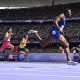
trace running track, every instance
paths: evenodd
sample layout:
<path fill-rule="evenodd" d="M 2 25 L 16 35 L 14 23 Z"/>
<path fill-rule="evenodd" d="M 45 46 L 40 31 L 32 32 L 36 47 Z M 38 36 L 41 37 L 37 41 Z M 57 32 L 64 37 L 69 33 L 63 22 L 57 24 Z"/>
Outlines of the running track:
<path fill-rule="evenodd" d="M 33 63 L 21 62 L 0 62 L 0 80 L 80 80 L 80 64 L 74 66 L 70 65 L 68 65 L 65 63 L 47 63 L 49 62 L 45 63 L 44 62 L 42 63 L 43 62 L 39 63 L 41 62 L 37 63 L 38 62 Z"/>

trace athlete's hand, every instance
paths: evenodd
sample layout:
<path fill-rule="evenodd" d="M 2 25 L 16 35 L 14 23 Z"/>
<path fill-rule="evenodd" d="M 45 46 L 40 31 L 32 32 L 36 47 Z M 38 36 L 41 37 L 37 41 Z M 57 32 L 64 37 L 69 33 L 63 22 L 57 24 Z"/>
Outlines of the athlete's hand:
<path fill-rule="evenodd" d="M 61 34 L 63 34 L 65 33 L 61 30 L 59 30 Z"/>
<path fill-rule="evenodd" d="M 30 43 L 30 41 L 27 41 L 27 43 Z"/>
<path fill-rule="evenodd" d="M 13 35 L 13 33 L 10 34 Z"/>

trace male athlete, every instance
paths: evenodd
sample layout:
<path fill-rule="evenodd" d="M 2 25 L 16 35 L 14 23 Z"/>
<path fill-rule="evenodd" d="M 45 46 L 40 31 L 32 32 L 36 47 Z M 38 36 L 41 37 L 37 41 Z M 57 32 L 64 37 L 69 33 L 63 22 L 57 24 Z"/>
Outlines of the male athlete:
<path fill-rule="evenodd" d="M 21 51 L 25 51 L 26 52 L 25 59 L 24 61 L 28 61 L 27 58 L 29 51 L 29 50 L 25 48 L 26 44 L 29 43 L 28 39 L 28 35 L 25 35 L 23 39 L 22 37 L 22 39 L 19 46 L 17 51 L 15 52 L 18 53 Z"/>
<path fill-rule="evenodd" d="M 13 59 L 12 54 L 13 54 L 14 46 L 11 44 L 10 43 L 11 36 L 13 33 L 12 32 L 12 28 L 8 28 L 8 32 L 6 32 L 5 36 L 4 41 L 1 47 L 0 52 L 4 52 L 2 51 L 6 48 L 11 48 L 11 54 L 9 56 L 10 59 Z"/>
<path fill-rule="evenodd" d="M 69 44 L 66 40 L 63 35 L 64 34 L 63 29 L 65 25 L 66 21 L 65 17 L 66 18 L 72 17 L 71 16 L 71 10 L 69 9 L 67 9 L 63 12 L 65 13 L 60 14 L 54 21 L 55 26 L 54 26 L 50 29 L 49 34 L 46 39 L 41 40 L 43 39 L 39 36 L 38 31 L 34 30 L 31 30 L 27 33 L 29 34 L 34 33 L 37 38 L 39 41 L 42 47 L 45 47 L 53 38 L 58 39 L 59 42 L 64 46 L 66 53 L 67 59 L 67 63 L 70 64 L 77 64 L 77 62 L 71 61 L 70 55 Z"/>

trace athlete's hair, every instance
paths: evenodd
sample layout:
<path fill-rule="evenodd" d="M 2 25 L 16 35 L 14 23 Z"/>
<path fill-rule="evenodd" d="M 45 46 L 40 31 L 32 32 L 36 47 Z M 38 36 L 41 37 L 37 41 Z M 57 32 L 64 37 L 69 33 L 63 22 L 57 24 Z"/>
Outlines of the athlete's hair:
<path fill-rule="evenodd" d="M 8 30 L 13 28 L 9 27 Z"/>
<path fill-rule="evenodd" d="M 65 15 L 67 11 L 68 12 L 70 9 L 69 10 L 68 8 L 64 10 Z"/>
<path fill-rule="evenodd" d="M 25 37 L 29 35 L 27 34 L 25 35 L 23 36 Z"/>

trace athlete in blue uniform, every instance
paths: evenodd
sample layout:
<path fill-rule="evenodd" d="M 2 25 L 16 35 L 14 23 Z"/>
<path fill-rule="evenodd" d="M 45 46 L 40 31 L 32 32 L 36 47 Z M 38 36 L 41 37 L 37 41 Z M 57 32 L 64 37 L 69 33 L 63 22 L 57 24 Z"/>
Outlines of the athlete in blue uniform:
<path fill-rule="evenodd" d="M 34 33 L 37 38 L 39 41 L 42 47 L 45 47 L 53 38 L 58 39 L 58 40 L 64 47 L 66 52 L 67 58 L 67 63 L 70 64 L 77 64 L 77 62 L 71 61 L 70 55 L 69 44 L 66 40 L 64 36 L 62 35 L 64 34 L 63 29 L 65 25 L 66 21 L 66 19 L 64 18 L 68 17 L 66 18 L 71 17 L 71 10 L 67 9 L 63 12 L 65 13 L 60 14 L 54 21 L 55 26 L 54 26 L 50 29 L 49 34 L 46 39 L 41 40 L 43 39 L 39 36 L 38 31 L 34 30 L 31 30 L 28 32 L 29 34 Z"/>

